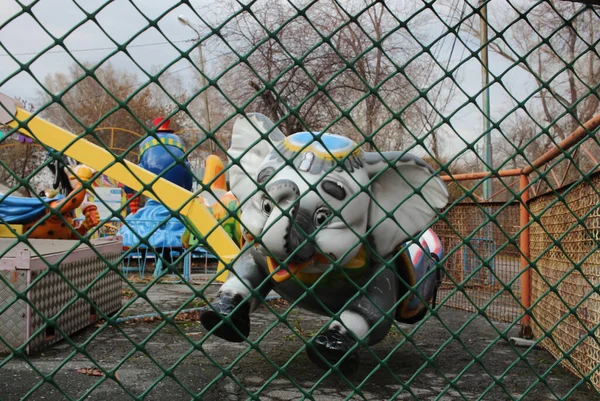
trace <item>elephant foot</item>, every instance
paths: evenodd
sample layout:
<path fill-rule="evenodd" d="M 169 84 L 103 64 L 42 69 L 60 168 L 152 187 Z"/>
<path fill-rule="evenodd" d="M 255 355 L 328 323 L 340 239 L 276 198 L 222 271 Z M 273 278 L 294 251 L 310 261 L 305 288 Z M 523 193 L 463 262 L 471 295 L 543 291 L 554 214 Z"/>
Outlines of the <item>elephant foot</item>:
<path fill-rule="evenodd" d="M 329 368 L 325 360 L 332 365 L 336 364 L 341 360 L 339 367 L 342 373 L 349 374 L 354 372 L 358 369 L 359 363 L 359 355 L 358 350 L 348 352 L 356 342 L 348 333 L 343 333 L 337 328 L 330 328 L 318 335 L 312 343 L 313 347 L 308 349 L 307 352 L 310 360 L 322 369 L 328 370 Z"/>
<path fill-rule="evenodd" d="M 218 326 L 213 333 L 217 336 L 230 342 L 241 342 L 245 341 L 250 332 L 250 319 L 249 314 L 250 308 L 248 303 L 244 303 L 237 310 L 233 311 L 242 301 L 241 295 L 221 294 L 211 303 L 213 309 L 203 313 L 200 317 L 201 324 L 209 331 Z"/>

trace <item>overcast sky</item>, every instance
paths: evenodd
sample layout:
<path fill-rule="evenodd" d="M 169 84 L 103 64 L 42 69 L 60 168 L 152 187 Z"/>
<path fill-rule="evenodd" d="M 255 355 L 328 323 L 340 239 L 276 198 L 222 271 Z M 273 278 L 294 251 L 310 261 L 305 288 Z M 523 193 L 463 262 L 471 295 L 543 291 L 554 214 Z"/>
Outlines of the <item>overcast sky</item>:
<path fill-rule="evenodd" d="M 138 73 L 142 79 L 142 69 L 150 72 L 152 68 L 162 67 L 181 56 L 167 40 L 171 41 L 182 50 L 188 50 L 193 44 L 185 41 L 196 37 L 191 29 L 177 22 L 177 15 L 185 15 L 194 23 L 201 24 L 195 13 L 186 5 L 181 5 L 164 16 L 158 23 L 158 28 L 148 27 L 148 19 L 155 19 L 179 2 L 166 0 L 156 1 L 136 1 L 116 0 L 101 8 L 105 1 L 93 0 L 41 0 L 32 9 L 33 16 L 24 13 L 0 29 L 0 43 L 22 63 L 32 62 L 36 55 L 55 42 L 41 27 L 40 23 L 52 36 L 61 37 L 78 25 L 85 22 L 69 34 L 64 43 L 78 61 L 97 63 L 116 50 L 116 43 L 123 44 L 135 38 L 127 47 L 130 57 L 123 53 L 118 53 L 109 59 L 113 65 Z M 40 81 L 49 73 L 66 70 L 74 61 L 60 46 L 55 46 L 31 64 L 31 73 Z M 10 95 L 31 98 L 36 96 L 40 88 L 29 74 L 23 72 L 2 86 L 2 90 Z M 2 0 L 3 7 L 0 11 L 0 25 L 22 11 L 15 0 Z M 8 56 L 0 56 L 0 82 L 19 69 L 19 65 Z M 96 22 L 87 20 L 86 14 L 78 8 L 77 4 L 90 13 L 102 9 L 97 15 Z M 173 69 L 188 67 L 187 60 L 182 60 L 180 65 L 174 65 Z M 191 1 L 199 10 L 203 9 L 200 1 Z"/>
<path fill-rule="evenodd" d="M 189 1 L 193 9 L 175 0 L 117 0 L 108 2 L 100 0 L 40 0 L 32 9 L 33 16 L 25 13 L 13 18 L 23 10 L 15 0 L 0 0 L 0 42 L 5 49 L 0 48 L 0 92 L 34 101 L 41 89 L 36 80 L 43 81 L 44 76 L 52 72 L 65 71 L 74 61 L 58 44 L 30 64 L 30 73 L 22 69 L 6 52 L 11 53 L 22 64 L 30 63 L 36 55 L 55 42 L 51 35 L 60 38 L 83 21 L 86 21 L 67 36 L 63 43 L 80 62 L 97 63 L 116 49 L 115 42 L 122 44 L 136 37 L 127 47 L 130 57 L 121 52 L 111 57 L 111 64 L 139 74 L 141 84 L 147 80 L 142 70 L 154 71 L 182 57 L 175 47 L 167 43 L 167 39 L 181 50 L 187 50 L 193 45 L 189 40 L 195 38 L 195 33 L 189 28 L 177 22 L 177 15 L 184 15 L 206 33 L 206 29 L 198 15 L 208 18 L 214 23 L 227 16 L 213 14 L 215 2 L 198 0 Z M 461 87 L 471 95 L 475 94 L 481 86 L 480 64 L 458 41 L 454 48 L 451 65 L 455 65 L 462 59 L 471 59 L 459 71 L 458 76 L 461 80 Z M 469 141 L 482 133 L 482 115 L 473 105 L 462 109 L 452 121 L 457 134 Z M 522 99 L 535 88 L 535 84 L 519 68 L 514 68 L 505 78 L 504 82 L 514 96 Z M 510 105 L 510 101 L 503 89 L 496 85 L 491 90 L 492 115 L 499 118 Z M 184 82 L 195 72 L 184 58 L 172 66 L 169 71 L 180 76 Z M 505 61 L 491 53 L 490 65 L 493 72 L 498 75 L 509 66 Z M 445 140 L 451 153 L 455 153 L 465 146 L 451 132 Z M 448 57 L 453 41 L 449 38 L 444 42 L 440 58 Z M 217 50 L 208 48 L 206 56 L 209 65 L 218 57 Z M 103 8 L 96 16 L 96 22 L 88 20 L 84 12 L 78 8 L 77 3 L 89 14 Z M 148 19 L 155 20 L 174 6 L 176 7 L 158 20 L 157 28 L 148 27 Z M 466 100 L 465 96 L 458 93 L 453 103 L 455 108 Z M 438 24 L 440 32 L 444 29 Z"/>

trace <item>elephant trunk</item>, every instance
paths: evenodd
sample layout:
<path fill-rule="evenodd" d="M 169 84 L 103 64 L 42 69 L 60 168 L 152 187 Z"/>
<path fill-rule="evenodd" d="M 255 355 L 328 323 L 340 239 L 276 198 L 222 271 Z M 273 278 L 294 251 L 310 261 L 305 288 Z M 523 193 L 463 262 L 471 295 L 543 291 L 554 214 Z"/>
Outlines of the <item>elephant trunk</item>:
<path fill-rule="evenodd" d="M 294 253 L 291 259 L 292 261 L 301 262 L 305 262 L 311 259 L 314 255 L 315 249 L 314 242 L 308 240 L 305 244 L 301 244 L 306 240 L 306 235 L 311 234 L 314 230 L 312 226 L 311 218 L 300 208 L 295 215 L 294 222 L 291 222 L 287 233 L 284 239 L 286 250 L 288 255 Z"/>
<path fill-rule="evenodd" d="M 300 207 L 298 200 L 300 196 L 300 191 L 297 185 L 291 180 L 283 179 L 274 182 L 267 186 L 266 190 L 272 201 L 280 207 L 274 206 L 267 224 L 268 228 L 263 234 L 262 240 L 265 245 L 272 254 L 283 261 L 291 255 L 290 261 L 301 262 L 310 260 L 314 253 L 314 243 L 310 242 L 302 244 L 306 238 L 306 234 L 310 234 L 313 230 L 311 219 Z M 289 217 L 281 211 L 286 211 Z"/>

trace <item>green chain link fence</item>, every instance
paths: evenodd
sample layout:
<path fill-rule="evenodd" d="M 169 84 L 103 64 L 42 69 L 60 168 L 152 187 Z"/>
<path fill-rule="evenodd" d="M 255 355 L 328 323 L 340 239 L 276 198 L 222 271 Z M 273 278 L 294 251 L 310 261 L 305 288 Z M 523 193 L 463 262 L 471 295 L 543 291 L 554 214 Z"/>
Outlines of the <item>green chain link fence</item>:
<path fill-rule="evenodd" d="M 358 350 L 362 363 L 355 374 L 344 374 L 336 363 L 321 371 L 305 356 L 318 333 L 340 318 L 340 310 L 320 317 L 276 296 L 250 291 L 262 302 L 252 317 L 252 333 L 240 343 L 225 342 L 199 324 L 199 316 L 209 309 L 220 285 L 216 280 L 217 261 L 208 266 L 208 254 L 194 255 L 201 248 L 211 252 L 207 238 L 174 209 L 124 251 L 118 238 L 106 235 L 124 226 L 135 232 L 136 226 L 123 217 L 144 194 L 161 198 L 147 182 L 118 208 L 104 201 L 91 183 L 109 170 L 110 164 L 66 192 L 67 203 L 93 193 L 110 212 L 99 225 L 68 240 L 45 242 L 29 238 L 36 229 L 77 226 L 80 221 L 54 209 L 21 231 L 3 217 L 0 253 L 0 399 L 265 399 L 527 399 L 598 400 L 598 251 L 597 139 L 599 14 L 594 5 L 560 1 L 517 2 L 407 1 L 267 1 L 208 3 L 173 1 L 153 8 L 141 2 L 66 2 L 77 17 L 62 31 L 50 22 L 49 1 L 13 2 L 1 21 L 3 61 L 10 71 L 0 77 L 0 91 L 17 98 L 20 85 L 32 85 L 42 91 L 34 105 L 21 104 L 37 118 L 45 118 L 112 153 L 114 165 L 136 160 L 143 139 L 158 139 L 153 118 L 168 117 L 188 146 L 183 153 L 159 143 L 173 161 L 160 176 L 176 165 L 194 176 L 195 194 L 221 196 L 200 178 L 198 166 L 210 153 L 226 158 L 234 120 L 251 112 L 263 112 L 286 135 L 302 131 L 334 132 L 352 138 L 364 150 L 375 152 L 400 150 L 421 155 L 448 184 L 451 201 L 430 223 L 444 243 L 444 257 L 435 263 L 444 277 L 435 305 L 430 304 L 424 320 L 410 326 L 396 322 L 391 311 L 418 292 L 393 268 L 399 252 L 384 260 L 370 249 L 380 267 L 372 279 L 358 285 L 348 304 L 363 294 L 375 276 L 391 271 L 408 290 L 379 320 L 393 325 L 385 340 L 372 347 L 360 338 L 351 351 Z M 77 172 L 63 157 L 68 148 L 52 149 L 43 143 L 17 143 L 17 129 L 5 127 L 0 142 L 1 177 L 6 187 L 0 206 L 23 190 L 43 204 L 53 202 L 39 195 L 46 169 L 62 159 L 71 175 Z M 159 249 L 151 240 L 163 224 L 182 224 L 199 239 L 196 248 Z M 108 43 L 100 60 L 83 62 L 69 40 L 92 30 Z M 33 26 L 42 39 L 35 54 L 24 53 L 13 34 L 19 25 Z M 42 76 L 37 71 L 55 51 L 73 62 L 72 72 Z M 178 19 L 198 35 L 191 43 L 173 38 L 169 31 L 182 12 L 198 23 Z M 158 36 L 167 48 L 157 52 L 160 66 L 150 68 L 139 52 Z M 489 87 L 473 84 L 472 74 L 480 72 L 483 48 L 490 52 Z M 481 144 L 488 133 L 493 139 L 493 166 L 486 166 Z M 529 332 L 522 325 L 531 325 L 535 340 L 519 348 L 511 338 Z M 488 42 L 479 43 L 483 6 L 487 6 Z M 105 134 L 113 125 L 141 135 L 113 137 Z M 348 169 L 353 160 L 345 155 L 327 170 Z M 122 13 L 131 20 L 117 29 L 110 19 Z M 36 137 L 30 121 L 19 121 L 19 129 Z M 114 68 L 120 56 L 136 75 Z M 470 126 L 487 116 L 489 129 L 481 131 Z M 316 286 L 299 283 L 307 298 L 315 295 Z M 314 244 L 319 230 L 307 234 L 301 245 Z M 219 221 L 238 216 L 242 207 L 236 206 Z M 232 276 L 231 262 L 212 252 Z M 492 168 L 493 180 L 472 174 Z M 492 97 L 492 111 L 481 101 L 485 92 Z M 267 183 L 259 181 L 253 195 L 264 190 Z M 497 193 L 483 193 L 486 180 Z M 272 141 L 273 128 L 261 136 Z M 336 274 L 335 262 L 324 276 Z M 522 177 L 520 190 L 512 177 Z M 336 209 L 327 219 L 341 217 Z"/>

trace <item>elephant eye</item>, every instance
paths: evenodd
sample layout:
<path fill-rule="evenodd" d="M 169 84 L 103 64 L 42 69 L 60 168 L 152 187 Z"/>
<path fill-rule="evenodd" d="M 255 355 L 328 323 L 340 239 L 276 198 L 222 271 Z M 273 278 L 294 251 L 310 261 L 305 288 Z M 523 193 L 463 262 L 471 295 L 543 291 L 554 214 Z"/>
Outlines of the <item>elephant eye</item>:
<path fill-rule="evenodd" d="M 324 180 L 321 185 L 322 189 L 328 194 L 340 201 L 346 199 L 346 191 L 343 185 L 339 182 L 328 180 Z"/>
<path fill-rule="evenodd" d="M 273 209 L 273 205 L 270 199 L 266 198 L 265 197 L 262 201 L 261 208 L 264 214 L 265 213 L 266 215 L 270 215 Z"/>
<path fill-rule="evenodd" d="M 332 214 L 330 209 L 326 207 L 322 207 L 318 209 L 317 209 L 314 215 L 314 225 L 315 227 L 319 227 L 323 225 L 331 214 Z"/>

